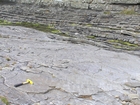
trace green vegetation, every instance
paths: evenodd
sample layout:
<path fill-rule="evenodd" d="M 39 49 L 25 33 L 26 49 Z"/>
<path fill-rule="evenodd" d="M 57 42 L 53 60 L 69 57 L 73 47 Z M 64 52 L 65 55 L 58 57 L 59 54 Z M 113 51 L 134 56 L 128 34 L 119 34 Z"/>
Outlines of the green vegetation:
<path fill-rule="evenodd" d="M 10 25 L 12 23 L 5 20 L 0 20 L 0 25 Z"/>
<path fill-rule="evenodd" d="M 108 43 L 112 44 L 114 48 L 121 49 L 130 50 L 134 50 L 140 47 L 139 46 L 139 45 L 131 43 L 126 41 L 118 40 L 107 40 Z"/>
<path fill-rule="evenodd" d="M 95 39 L 95 36 L 91 35 L 93 36 L 87 36 L 87 38 L 91 39 Z"/>
<path fill-rule="evenodd" d="M 60 30 L 55 29 L 53 25 L 49 24 L 50 25 L 47 25 L 36 23 L 22 22 L 20 22 L 12 23 L 5 20 L 0 20 L 0 25 L 6 25 L 19 26 L 23 26 L 28 28 L 32 28 L 40 31 L 54 33 L 52 34 L 57 34 L 62 36 L 66 36 L 69 37 L 69 35 L 60 31 Z"/>
<path fill-rule="evenodd" d="M 9 103 L 6 97 L 0 96 L 0 99 L 4 104 L 9 105 Z"/>
<path fill-rule="evenodd" d="M 136 13 L 134 9 L 123 9 L 125 10 L 121 11 L 121 14 L 128 15 L 135 15 Z"/>
<path fill-rule="evenodd" d="M 129 46 L 134 47 L 139 47 L 137 46 L 139 45 L 128 42 L 120 40 L 108 40 L 109 42 L 120 43 L 120 44 Z"/>
<path fill-rule="evenodd" d="M 78 26 L 80 24 L 74 23 L 70 23 L 71 26 Z"/>
<path fill-rule="evenodd" d="M 8 57 L 6 57 L 7 62 L 8 61 L 10 61 L 12 60 Z"/>
<path fill-rule="evenodd" d="M 85 26 L 90 27 L 92 27 L 92 24 L 85 24 Z"/>
<path fill-rule="evenodd" d="M 60 31 L 52 27 L 49 26 L 51 25 L 47 25 L 35 23 L 23 22 L 20 22 L 16 23 L 12 23 L 12 25 L 21 26 L 22 26 L 35 29 L 40 31 L 47 32 L 56 33 L 54 34 L 58 33 L 56 34 L 62 33 Z"/>
<path fill-rule="evenodd" d="M 109 11 L 104 11 L 104 14 L 108 14 L 108 15 L 112 13 Z"/>

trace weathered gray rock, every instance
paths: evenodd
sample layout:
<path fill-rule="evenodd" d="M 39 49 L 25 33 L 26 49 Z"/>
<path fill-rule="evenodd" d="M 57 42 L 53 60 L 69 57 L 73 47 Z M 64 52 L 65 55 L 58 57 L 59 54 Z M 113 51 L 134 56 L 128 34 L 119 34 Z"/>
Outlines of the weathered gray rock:
<path fill-rule="evenodd" d="M 115 96 L 119 96 L 123 94 L 132 94 L 131 91 L 127 90 L 124 85 L 131 78 L 136 76 L 139 72 L 140 65 L 140 60 L 138 56 L 131 55 L 123 52 L 122 53 L 104 50 L 103 48 L 99 48 L 92 45 L 84 44 L 80 43 L 78 44 L 74 44 L 67 41 L 62 41 L 54 39 L 50 39 L 51 35 L 58 36 L 53 34 L 40 32 L 32 29 L 14 26 L 0 26 L 0 34 L 4 36 L 10 36 L 5 38 L 3 37 L 0 38 L 0 43 L 1 48 L 0 53 L 0 57 L 3 62 L 1 63 L 2 69 L 0 72 L 0 91 L 1 95 L 7 97 L 8 101 L 13 104 L 25 104 L 56 105 L 97 105 L 121 105 L 121 100 Z M 18 83 L 24 82 L 29 78 L 35 83 L 32 85 L 28 84 L 15 88 L 14 85 Z M 10 53 L 6 51 L 10 48 Z M 8 64 L 8 67 L 3 65 Z M 121 99 L 126 100 L 127 99 Z"/>
<path fill-rule="evenodd" d="M 69 40 L 68 38 L 64 38 L 74 43 L 84 43 L 98 46 L 106 48 L 113 50 L 118 50 L 122 51 L 119 49 L 126 50 L 134 50 L 136 51 L 132 53 L 139 56 L 140 54 L 139 50 L 140 48 L 140 40 L 139 27 L 139 23 L 140 19 L 138 14 L 136 15 L 125 15 L 120 14 L 122 10 L 114 12 L 112 11 L 97 11 L 85 9 L 78 9 L 62 7 L 56 6 L 55 8 L 53 7 L 48 6 L 43 8 L 41 7 L 37 7 L 37 10 L 35 9 L 32 11 L 30 6 L 21 4 L 22 9 L 21 7 L 20 9 L 18 5 L 10 6 L 12 5 L 4 5 L 0 6 L 1 8 L 0 17 L 1 19 L 5 19 L 14 22 L 20 21 L 19 22 L 23 21 L 32 22 L 43 24 L 53 24 L 55 28 L 56 28 L 63 32 L 68 34 L 70 37 L 74 37 L 78 38 L 76 40 L 73 38 L 75 40 Z M 124 44 L 111 42 L 108 41 L 113 40 L 125 41 Z M 89 36 L 95 36 L 95 39 L 90 38 L 86 38 Z M 11 52 L 8 49 L 4 51 L 7 52 Z M 53 37 L 61 40 L 65 39 Z M 4 35 L 1 37 L 10 37 L 8 36 L 4 36 Z M 80 33 L 76 35 L 75 34 L 75 33 Z"/>
<path fill-rule="evenodd" d="M 79 8 L 84 8 L 84 10 L 68 8 L 58 8 L 65 5 L 59 1 L 53 4 L 58 5 L 54 8 L 39 8 L 37 12 L 35 8 L 31 8 L 22 4 L 23 8 L 19 8 L 19 6 L 0 6 L 0 18 L 16 22 L 19 21 L 23 21 L 36 22 L 46 24 L 56 23 L 56 27 L 62 31 L 70 33 L 71 36 L 78 37 L 76 38 L 67 38 L 48 33 L 45 33 L 22 27 L 0 26 L 0 88 L 0 94 L 7 97 L 9 101 L 13 104 L 11 105 L 20 104 L 60 105 L 121 105 L 122 100 L 126 105 L 131 101 L 139 98 L 139 82 L 129 82 L 126 87 L 124 84 L 132 78 L 139 80 L 139 67 L 140 61 L 139 57 L 133 55 L 140 55 L 139 50 L 130 52 L 133 56 L 123 52 L 118 52 L 108 51 L 101 48 L 108 48 L 107 44 L 103 43 L 108 39 L 116 40 L 117 39 L 139 44 L 140 41 L 139 36 L 139 15 L 127 16 L 115 15 L 111 13 L 116 12 L 120 13 L 125 8 L 122 6 L 108 5 L 105 0 L 95 1 L 89 4 L 90 0 L 88 1 L 82 1 L 83 3 L 79 1 L 72 1 L 74 4 L 67 2 L 67 6 L 71 6 Z M 14 89 L 14 84 L 26 81 L 28 78 L 34 80 L 34 85 L 25 85 Z M 132 5 L 139 2 L 135 1 L 127 2 L 114 0 L 112 3 Z M 87 35 L 91 35 L 97 37 L 96 40 L 86 40 Z M 104 7 L 110 12 L 103 13 Z M 132 88 L 136 88 L 135 92 L 132 92 Z M 88 10 L 86 9 L 94 9 L 99 11 Z M 109 49 L 113 50 L 110 45 L 109 43 Z M 126 97 L 123 95 L 125 94 L 129 95 Z M 35 16 L 31 15 L 35 13 Z M 95 47 L 95 45 L 100 47 Z"/>
<path fill-rule="evenodd" d="M 140 95 L 140 88 L 136 88 L 137 94 Z"/>
<path fill-rule="evenodd" d="M 140 105 L 140 101 L 138 100 L 132 100 L 132 103 L 135 105 Z"/>
<path fill-rule="evenodd" d="M 139 95 L 137 94 L 128 94 L 128 96 L 131 100 L 138 99 L 139 99 Z"/>
<path fill-rule="evenodd" d="M 118 3 L 129 4 L 133 4 L 140 3 L 140 0 L 111 0 L 111 3 Z"/>
<path fill-rule="evenodd" d="M 1 100 L 0 101 L 0 105 L 5 105 Z"/>
<path fill-rule="evenodd" d="M 52 1 L 48 0 L 40 0 L 42 1 L 38 0 L 21 0 L 19 1 L 13 0 L 12 1 L 16 3 L 17 2 L 18 4 L 22 3 L 33 4 L 33 5 L 30 10 L 36 9 L 35 8 L 39 5 L 44 5 L 48 6 L 52 5 L 53 6 L 68 7 L 86 9 L 102 10 L 108 9 L 106 10 L 118 10 L 122 9 L 121 10 L 125 9 L 125 7 L 121 5 L 133 5 L 137 8 L 140 9 L 136 6 L 134 5 L 138 5 L 140 2 L 140 0 L 50 0 Z M 113 4 L 118 4 L 116 5 L 111 5 Z M 7 0 L 7 1 L 11 1 L 11 0 Z M 20 8 L 16 8 L 19 9 L 20 11 Z M 20 13 L 23 11 L 18 12 Z"/>
<path fill-rule="evenodd" d="M 125 85 L 133 88 L 140 87 L 140 82 L 129 82 L 125 83 Z"/>
<path fill-rule="evenodd" d="M 122 102 L 124 102 L 122 101 L 128 102 L 132 101 L 131 100 L 129 96 L 125 94 L 124 94 L 120 96 L 119 97 Z"/>
<path fill-rule="evenodd" d="M 140 2 L 140 0 L 110 0 L 112 1 L 104 0 L 93 0 L 95 1 L 91 0 L 54 0 L 50 1 L 48 0 L 44 0 L 41 2 L 46 2 L 59 3 L 64 2 L 64 3 L 68 2 L 73 3 L 73 2 L 78 3 L 97 3 L 95 4 L 99 3 L 97 4 L 102 3 L 103 4 L 107 2 L 110 3 L 123 3 L 127 4 L 128 3 L 133 3 L 131 4 L 135 3 L 133 4 L 138 3 Z M 24 1 L 25 0 L 21 0 L 21 2 L 31 3 L 30 2 L 32 1 L 28 0 Z M 39 0 L 37 1 L 40 2 Z"/>

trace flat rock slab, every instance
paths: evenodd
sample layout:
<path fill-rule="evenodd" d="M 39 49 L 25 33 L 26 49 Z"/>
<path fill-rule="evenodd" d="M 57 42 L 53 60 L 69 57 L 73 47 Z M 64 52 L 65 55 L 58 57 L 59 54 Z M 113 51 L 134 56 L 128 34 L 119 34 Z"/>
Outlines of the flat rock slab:
<path fill-rule="evenodd" d="M 123 96 L 134 94 L 131 87 L 124 84 L 130 82 L 135 82 L 140 83 L 139 79 L 140 75 L 140 58 L 137 56 L 131 55 L 124 53 L 109 51 L 91 45 L 83 44 L 73 44 L 69 42 L 65 41 L 61 41 L 48 38 L 53 34 L 49 33 L 45 33 L 31 29 L 22 27 L 12 26 L 0 26 L 0 88 L 0 96 L 6 97 L 11 105 L 15 105 L 19 104 L 24 105 L 121 105 L 121 99 L 124 99 Z M 27 79 L 31 79 L 34 83 L 33 85 L 28 84 L 15 88 L 14 85 L 23 82 Z M 138 100 L 139 98 L 138 94 L 137 96 Z M 119 96 L 121 96 L 120 100 Z"/>

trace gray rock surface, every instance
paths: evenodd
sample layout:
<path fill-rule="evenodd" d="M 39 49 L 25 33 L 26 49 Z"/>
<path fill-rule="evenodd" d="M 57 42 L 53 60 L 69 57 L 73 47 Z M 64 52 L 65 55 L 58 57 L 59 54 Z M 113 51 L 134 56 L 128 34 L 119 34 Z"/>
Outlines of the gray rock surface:
<path fill-rule="evenodd" d="M 133 9 L 130 8 L 130 13 L 131 11 L 135 13 L 130 15 L 128 15 L 120 13 L 124 10 L 115 10 L 117 9 L 110 11 L 98 11 L 87 9 L 79 9 L 71 8 L 63 6 L 61 7 L 58 5 L 54 6 L 56 7 L 51 6 L 41 7 L 43 6 L 39 5 L 35 8 L 31 9 L 31 5 L 19 4 L 12 5 L 6 4 L 0 4 L 0 19 L 5 20 L 7 20 L 13 22 L 30 22 L 48 25 L 50 25 L 57 29 L 63 33 L 66 33 L 70 38 L 67 38 L 63 39 L 59 37 L 59 39 L 57 36 L 57 39 L 70 41 L 70 42 L 75 43 L 84 43 L 92 45 L 94 45 L 102 47 L 106 49 L 120 51 L 126 51 L 131 54 L 140 56 L 140 30 L 139 20 L 140 22 L 139 14 L 134 12 Z M 95 37 L 93 38 L 88 38 L 88 36 Z M 56 38 L 54 35 L 52 38 Z"/>
<path fill-rule="evenodd" d="M 139 10 L 139 6 L 138 6 L 140 2 L 140 0 L 1 0 L 3 3 L 3 1 L 7 3 L 9 1 L 13 1 L 11 2 L 16 4 L 17 3 L 18 5 L 22 3 L 30 4 L 34 4 L 31 7 L 31 9 L 38 7 L 38 5 L 48 6 L 52 5 L 50 6 L 58 6 L 63 7 L 61 6 L 68 7 L 76 8 L 85 9 L 91 9 L 100 11 L 103 10 L 121 10 L 126 9 L 126 5 L 131 8 L 133 7 L 131 6 L 135 7 L 136 12 L 137 11 Z"/>
<path fill-rule="evenodd" d="M 0 96 L 4 96 L 7 98 L 11 105 L 18 105 L 16 104 L 25 105 L 122 105 L 122 103 L 133 102 L 139 102 L 139 94 L 133 93 L 134 89 L 136 87 L 130 87 L 125 85 L 126 83 L 139 82 L 140 70 L 140 57 L 132 55 L 122 52 L 117 52 L 105 50 L 102 48 L 86 44 L 74 44 L 67 41 L 62 41 L 54 39 L 50 39 L 51 36 L 58 36 L 50 33 L 45 33 L 31 29 L 22 27 L 12 26 L 0 26 L 0 68 L 1 66 L 0 75 Z M 18 83 L 24 82 L 29 78 L 35 83 L 32 85 L 28 84 L 15 88 L 14 85 Z M 135 91 L 139 93 L 138 86 Z M 137 101 L 133 100 L 137 98 Z"/>
<path fill-rule="evenodd" d="M 140 83 L 138 82 L 127 82 L 129 83 L 125 83 L 125 85 L 133 88 L 140 87 Z"/>

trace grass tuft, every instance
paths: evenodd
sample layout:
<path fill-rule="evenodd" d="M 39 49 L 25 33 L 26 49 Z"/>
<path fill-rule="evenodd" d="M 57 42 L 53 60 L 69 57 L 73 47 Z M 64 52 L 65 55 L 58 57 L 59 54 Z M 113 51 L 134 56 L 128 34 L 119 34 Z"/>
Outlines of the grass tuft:
<path fill-rule="evenodd" d="M 139 49 L 139 45 L 138 44 L 134 44 L 127 41 L 117 40 L 107 40 L 107 42 L 111 44 L 111 46 L 112 44 L 114 48 L 128 50 L 135 50 Z"/>
<path fill-rule="evenodd" d="M 54 33 L 52 34 L 57 34 L 63 36 L 67 36 L 68 38 L 69 35 L 65 33 L 60 31 L 60 30 L 55 29 L 53 25 L 50 24 L 46 25 L 37 23 L 23 22 L 17 22 L 15 23 L 9 22 L 5 20 L 0 20 L 0 25 L 5 25 L 18 26 L 23 26 L 28 28 L 32 28 L 40 31 Z"/>
<path fill-rule="evenodd" d="M 91 39 L 95 39 L 95 36 L 87 36 L 87 38 Z"/>
<path fill-rule="evenodd" d="M 109 15 L 112 13 L 109 11 L 104 11 L 104 14 Z"/>
<path fill-rule="evenodd" d="M 10 105 L 6 97 L 0 96 L 0 99 L 4 104 L 9 105 Z"/>
<path fill-rule="evenodd" d="M 121 14 L 128 15 L 135 15 L 136 13 L 134 9 L 123 9 L 125 10 L 121 11 Z"/>
<path fill-rule="evenodd" d="M 108 40 L 108 42 L 113 42 L 111 43 L 115 42 L 113 43 L 119 43 L 123 45 L 134 47 L 138 47 L 138 45 L 136 44 L 131 43 L 126 41 L 118 40 Z"/>

